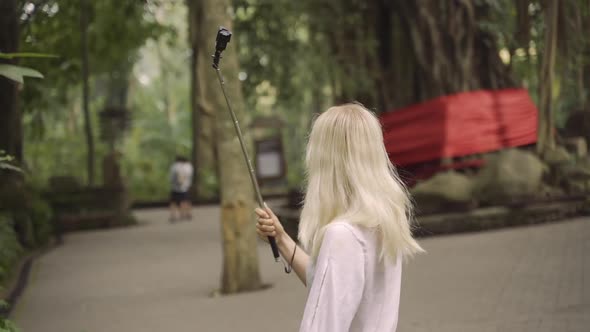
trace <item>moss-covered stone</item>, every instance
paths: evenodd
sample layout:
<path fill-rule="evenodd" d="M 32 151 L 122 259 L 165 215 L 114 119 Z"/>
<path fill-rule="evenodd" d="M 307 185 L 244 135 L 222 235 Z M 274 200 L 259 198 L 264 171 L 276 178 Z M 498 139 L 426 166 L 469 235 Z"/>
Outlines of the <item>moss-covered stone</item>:
<path fill-rule="evenodd" d="M 555 181 L 570 194 L 579 194 L 590 193 L 590 158 L 585 158 L 577 161 L 556 166 L 553 171 L 553 176 L 555 177 Z"/>
<path fill-rule="evenodd" d="M 576 158 L 583 158 L 588 156 L 588 143 L 584 137 L 574 137 L 570 138 L 564 139 L 562 143 L 565 149 L 570 153 Z"/>
<path fill-rule="evenodd" d="M 547 165 L 552 166 L 573 162 L 574 158 L 564 147 L 560 146 L 556 146 L 555 148 L 548 150 L 543 153 L 543 160 Z"/>
<path fill-rule="evenodd" d="M 516 149 L 505 150 L 489 158 L 485 166 L 475 178 L 474 195 L 483 203 L 492 205 L 499 204 L 507 204 L 535 197 L 538 197 L 543 186 L 543 177 L 548 171 L 548 167 L 533 153 Z"/>
<path fill-rule="evenodd" d="M 429 179 L 419 183 L 411 189 L 411 193 L 416 203 L 418 212 L 423 214 L 427 213 L 464 210 L 477 206 L 473 194 L 473 182 L 471 178 L 462 174 L 452 171 L 443 173 L 440 173 Z"/>

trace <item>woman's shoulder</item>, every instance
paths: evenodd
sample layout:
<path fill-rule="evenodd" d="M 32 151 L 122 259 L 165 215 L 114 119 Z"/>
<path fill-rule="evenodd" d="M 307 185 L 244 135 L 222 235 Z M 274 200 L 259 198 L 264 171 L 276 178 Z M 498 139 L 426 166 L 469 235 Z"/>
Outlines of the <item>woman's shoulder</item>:
<path fill-rule="evenodd" d="M 361 226 L 353 224 L 345 220 L 335 220 L 327 225 L 325 230 L 324 237 L 326 239 L 334 240 L 351 241 L 353 240 L 357 242 L 362 245 L 365 243 L 366 234 L 366 230 Z"/>

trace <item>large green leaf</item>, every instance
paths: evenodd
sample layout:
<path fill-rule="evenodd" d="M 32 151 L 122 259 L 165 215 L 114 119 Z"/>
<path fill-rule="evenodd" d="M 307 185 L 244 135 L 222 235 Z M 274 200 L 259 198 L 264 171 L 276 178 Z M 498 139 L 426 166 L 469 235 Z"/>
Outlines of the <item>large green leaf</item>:
<path fill-rule="evenodd" d="M 23 171 L 19 168 L 10 164 L 2 162 L 0 162 L 0 170 L 4 169 L 13 171 L 23 173 Z"/>
<path fill-rule="evenodd" d="M 14 160 L 13 156 L 8 155 L 2 150 L 0 150 L 0 170 L 5 169 L 23 173 L 21 169 L 13 165 L 8 163 L 9 162 Z M 0 302 L 0 309 L 1 307 L 1 300 Z"/>
<path fill-rule="evenodd" d="M 12 80 L 20 83 L 24 83 L 24 77 L 43 78 L 43 75 L 39 72 L 35 70 L 30 68 L 17 66 L 8 64 L 0 64 L 0 75 L 8 78 Z"/>

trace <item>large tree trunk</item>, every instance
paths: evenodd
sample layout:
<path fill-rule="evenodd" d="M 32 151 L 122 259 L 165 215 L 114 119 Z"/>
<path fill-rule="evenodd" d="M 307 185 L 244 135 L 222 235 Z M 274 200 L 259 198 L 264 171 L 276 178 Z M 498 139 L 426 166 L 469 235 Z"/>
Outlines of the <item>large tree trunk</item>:
<path fill-rule="evenodd" d="M 17 98 L 18 84 L 4 77 L 0 77 L 0 149 L 22 161 L 22 131 L 21 114 L 17 104 Z M 0 52 L 7 53 L 18 52 L 19 31 L 17 7 L 17 0 L 2 0 L 0 3 Z"/>
<path fill-rule="evenodd" d="M 581 58 L 581 63 L 578 70 L 578 79 L 580 98 L 580 107 L 590 113 L 590 41 L 587 37 L 590 33 L 590 0 L 584 0 L 580 7 L 582 9 L 582 13 L 580 16 L 581 35 L 586 36 L 586 37 L 582 46 L 580 58 Z"/>
<path fill-rule="evenodd" d="M 454 1 L 444 1 L 428 0 L 417 2 L 399 0 L 397 4 L 402 19 L 411 37 L 412 44 L 411 51 L 416 64 L 413 75 L 416 82 L 412 88 L 416 89 L 413 102 L 418 102 L 428 99 L 459 92 L 481 89 L 501 89 L 515 86 L 515 82 L 511 77 L 508 69 L 499 58 L 497 45 L 494 35 L 477 24 L 478 20 L 485 19 L 489 14 L 489 6 L 484 2 L 478 3 L 472 0 Z"/>
<path fill-rule="evenodd" d="M 191 196 L 196 200 L 200 200 L 200 195 L 199 184 L 202 177 L 200 176 L 199 143 L 200 124 L 199 119 L 199 110 L 197 100 L 198 83 L 197 78 L 196 71 L 198 60 L 196 43 L 192 42 L 194 33 L 196 29 L 197 20 L 193 20 L 193 12 L 195 6 L 191 0 L 188 0 L 187 6 L 189 7 L 188 15 L 190 35 L 190 41 L 192 45 L 191 64 L 191 87 L 190 92 L 191 114 L 191 131 L 192 137 L 191 161 L 193 168 L 193 174 L 191 189 Z"/>
<path fill-rule="evenodd" d="M 167 117 L 169 126 L 173 126 L 176 122 L 177 112 L 175 103 L 174 92 L 171 93 L 171 89 L 169 89 L 170 83 L 171 81 L 168 69 L 166 66 L 166 59 L 163 53 L 163 47 L 160 43 L 156 43 L 156 52 L 160 69 L 160 76 L 163 87 L 162 96 L 162 100 Z"/>
<path fill-rule="evenodd" d="M 204 0 L 187 0 L 188 7 L 189 35 L 192 52 L 191 85 L 192 126 L 193 141 L 192 158 L 195 176 L 193 178 L 193 194 L 198 199 L 208 199 L 218 197 L 220 193 L 207 190 L 206 177 L 211 176 L 219 177 L 217 164 L 218 156 L 216 145 L 215 113 L 216 109 L 205 97 L 210 95 L 210 91 L 218 88 L 210 81 L 206 81 L 205 75 L 211 71 L 212 40 L 215 36 L 213 30 L 220 23 L 212 22 Z M 213 25 L 207 28 L 204 24 L 205 19 Z"/>
<path fill-rule="evenodd" d="M 199 47 L 196 51 L 196 85 L 198 89 L 195 97 L 199 106 L 199 120 L 201 133 L 205 130 L 205 124 L 215 118 L 216 137 L 210 132 L 209 140 L 216 138 L 215 142 L 219 153 L 219 172 L 221 195 L 221 219 L 223 238 L 223 255 L 224 259 L 221 290 L 224 294 L 257 289 L 261 286 L 258 266 L 257 245 L 253 215 L 254 202 L 252 189 L 247 170 L 228 110 L 214 70 L 211 66 L 212 62 L 211 56 L 218 27 L 222 25 L 231 30 L 232 22 L 228 14 L 229 0 L 191 0 L 191 9 L 198 19 L 194 22 L 193 47 Z M 224 52 L 220 67 L 226 78 L 225 86 L 239 121 L 245 126 L 244 102 L 238 78 L 239 69 L 235 41 Z M 201 167 L 204 159 L 200 159 Z"/>
<path fill-rule="evenodd" d="M 89 186 L 94 184 L 95 164 L 95 158 L 94 141 L 89 108 L 89 75 L 88 52 L 88 42 L 87 38 L 88 22 L 88 5 L 87 0 L 80 0 L 80 17 L 81 39 L 82 80 L 83 94 L 82 96 L 85 134 L 87 146 L 87 178 Z"/>
<path fill-rule="evenodd" d="M 372 108 L 387 110 L 458 92 L 482 89 L 499 89 L 513 87 L 517 84 L 510 76 L 509 69 L 499 58 L 497 44 L 493 33 L 482 29 L 477 22 L 488 17 L 490 9 L 487 3 L 470 0 L 452 1 L 427 0 L 419 1 L 395 0 L 374 0 L 362 2 L 348 0 L 322 2 L 321 6 L 313 7 L 309 14 L 313 17 L 320 27 L 317 31 L 327 37 L 327 44 L 331 49 L 330 65 L 337 68 L 332 69 L 336 102 L 357 99 Z"/>
<path fill-rule="evenodd" d="M 544 46 L 542 54 L 541 71 L 539 77 L 539 116 L 537 152 L 541 153 L 554 147 L 555 143 L 553 132 L 554 125 L 553 122 L 553 89 L 554 71 L 557 52 L 557 32 L 559 12 L 559 3 L 556 1 L 547 1 L 547 6 L 545 9 L 545 31 Z"/>

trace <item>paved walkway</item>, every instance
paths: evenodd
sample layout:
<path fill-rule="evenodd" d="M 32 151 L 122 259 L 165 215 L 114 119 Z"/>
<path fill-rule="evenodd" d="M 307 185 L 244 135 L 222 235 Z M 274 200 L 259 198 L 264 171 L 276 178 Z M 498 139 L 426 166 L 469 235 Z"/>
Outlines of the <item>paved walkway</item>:
<path fill-rule="evenodd" d="M 169 225 L 164 210 L 144 210 L 137 213 L 142 225 L 124 229 L 79 233 L 67 236 L 65 244 L 40 258 L 34 265 L 29 286 L 14 311 L 13 318 L 24 332 L 131 332 L 168 331 L 173 332 L 196 331 L 296 331 L 307 292 L 292 275 L 283 275 L 282 266 L 274 263 L 266 245 L 259 245 L 261 274 L 264 281 L 275 286 L 265 291 L 225 297 L 211 298 L 207 295 L 219 285 L 221 266 L 221 250 L 218 207 L 205 207 L 195 210 L 196 221 Z M 418 257 L 405 267 L 398 332 L 429 331 L 580 331 L 589 331 L 590 321 L 590 219 L 580 219 L 560 223 L 474 234 L 428 238 L 421 241 L 428 253 Z"/>

